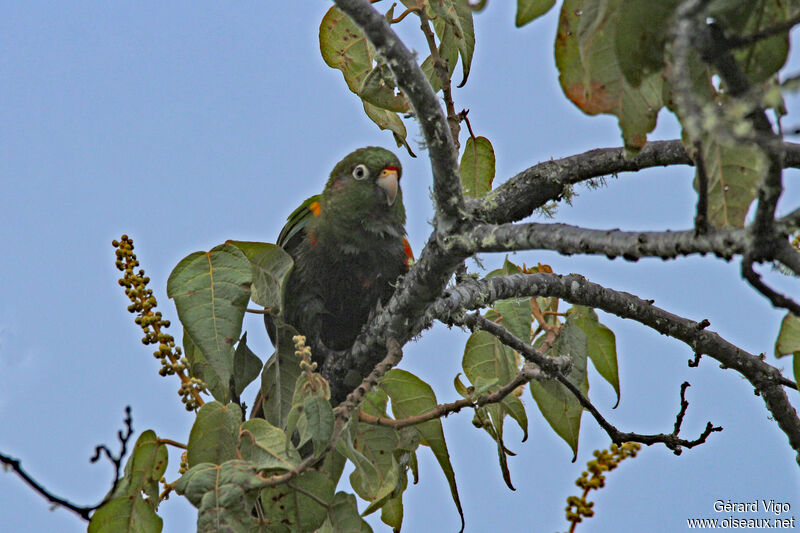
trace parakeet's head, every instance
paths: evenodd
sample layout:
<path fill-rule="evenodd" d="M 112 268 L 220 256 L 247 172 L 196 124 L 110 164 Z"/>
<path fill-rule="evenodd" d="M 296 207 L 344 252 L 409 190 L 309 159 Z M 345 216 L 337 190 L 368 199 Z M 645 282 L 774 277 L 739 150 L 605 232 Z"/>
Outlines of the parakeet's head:
<path fill-rule="evenodd" d="M 382 147 L 364 147 L 356 150 L 349 154 L 334 167 L 323 194 L 324 209 L 336 211 L 341 216 L 354 218 L 359 217 L 370 219 L 389 217 L 397 220 L 402 224 L 405 220 L 405 214 L 402 202 L 402 195 L 399 182 L 402 174 L 402 166 L 396 155 Z"/>

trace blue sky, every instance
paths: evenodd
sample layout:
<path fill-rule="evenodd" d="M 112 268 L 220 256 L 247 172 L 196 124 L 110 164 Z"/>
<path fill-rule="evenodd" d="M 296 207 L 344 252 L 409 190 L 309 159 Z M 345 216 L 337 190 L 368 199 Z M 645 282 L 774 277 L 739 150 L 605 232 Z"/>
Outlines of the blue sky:
<path fill-rule="evenodd" d="M 177 324 L 175 310 L 164 291 L 170 270 L 184 256 L 230 239 L 273 241 L 289 212 L 310 194 L 319 192 L 332 165 L 355 147 L 374 144 L 394 148 L 390 134 L 378 130 L 364 115 L 359 100 L 347 90 L 340 73 L 325 66 L 318 51 L 317 31 L 328 2 L 113 2 L 28 2 L 5 6 L 0 29 L 0 281 L 0 451 L 21 458 L 26 469 L 52 491 L 82 505 L 98 502 L 111 485 L 111 466 L 87 462 L 97 443 L 113 445 L 127 404 L 132 406 L 135 431 L 153 428 L 159 436 L 185 442 L 193 420 L 176 397 L 177 380 L 157 376 L 158 363 L 141 342 L 119 285 L 110 240 L 129 233 L 165 315 Z M 615 411 L 613 391 L 596 373 L 590 374 L 591 397 L 622 431 L 669 432 L 675 419 L 680 382 L 691 381 L 684 436 L 696 437 L 709 419 L 726 430 L 678 458 L 663 447 L 650 447 L 609 475 L 608 486 L 596 495 L 596 517 L 577 531 L 684 531 L 688 517 L 726 518 L 713 510 L 714 500 L 776 499 L 799 509 L 797 466 L 786 439 L 745 380 L 705 357 L 697 370 L 686 367 L 692 353 L 685 345 L 604 313 L 600 319 L 616 331 L 623 399 Z M 476 19 L 477 47 L 469 84 L 454 91 L 457 109 L 468 108 L 475 133 L 491 138 L 497 155 L 497 183 L 540 161 L 621 143 L 613 117 L 586 117 L 565 99 L 558 85 L 552 50 L 557 13 L 515 30 L 512 2 L 492 2 Z M 548 427 L 528 395 L 530 440 L 520 444 L 521 433 L 510 427 L 505 444 L 519 455 L 508 461 L 517 492 L 508 491 L 500 477 L 494 442 L 472 426 L 469 412 L 448 417 L 443 423 L 470 532 L 566 531 L 563 506 L 593 449 L 607 447 L 608 439 L 589 417 L 584 417 L 578 460 L 572 465 L 570 450 Z M 713 329 L 732 342 L 777 364 L 771 354 L 781 314 L 741 282 L 737 265 L 712 258 L 627 262 L 525 251 L 511 260 L 548 263 L 559 273 L 577 272 L 596 282 L 650 299 L 672 312 L 697 320 L 708 318 Z M 555 220 L 596 228 L 683 229 L 691 226 L 694 207 L 691 169 L 671 168 L 618 176 L 597 192 L 580 188 L 572 207 L 562 206 Z M 407 347 L 403 366 L 432 384 L 440 401 L 452 401 L 466 333 L 438 326 Z M 0 475 L 0 531 L 85 531 L 85 524 L 63 509 L 53 510 L 12 474 Z M 457 531 L 459 520 L 432 454 L 421 450 L 421 483 L 407 489 L 405 531 Z M 409 238 L 418 254 L 431 229 L 430 169 L 421 148 L 415 161 L 400 151 Z M 192 530 L 195 509 L 175 496 L 161 506 L 166 532 Z M 264 359 L 271 351 L 258 318 L 246 318 L 249 345 Z M 677 138 L 676 121 L 663 112 L 654 138 Z M 788 212 L 800 199 L 792 170 L 780 212 Z M 421 50 L 412 18 L 398 28 Z M 796 281 L 771 277 L 781 288 L 796 291 Z M 179 454 L 173 452 L 168 479 L 174 479 Z M 409 123 L 411 144 L 418 149 L 419 132 Z M 503 256 L 486 256 L 487 268 Z"/>

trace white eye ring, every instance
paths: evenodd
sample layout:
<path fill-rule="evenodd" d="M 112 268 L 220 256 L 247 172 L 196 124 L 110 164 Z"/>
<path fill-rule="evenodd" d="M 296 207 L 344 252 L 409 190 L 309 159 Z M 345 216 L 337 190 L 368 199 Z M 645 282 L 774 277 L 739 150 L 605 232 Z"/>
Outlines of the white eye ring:
<path fill-rule="evenodd" d="M 366 178 L 368 174 L 368 168 L 363 164 L 359 164 L 353 169 L 352 173 L 353 177 L 357 180 L 362 180 Z"/>

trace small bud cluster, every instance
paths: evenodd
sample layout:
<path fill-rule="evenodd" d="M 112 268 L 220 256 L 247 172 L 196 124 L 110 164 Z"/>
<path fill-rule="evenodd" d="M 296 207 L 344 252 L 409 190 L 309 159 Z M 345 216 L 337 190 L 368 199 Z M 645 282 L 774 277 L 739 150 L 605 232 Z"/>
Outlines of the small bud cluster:
<path fill-rule="evenodd" d="M 306 375 L 306 382 L 303 386 L 304 392 L 310 390 L 312 395 L 319 392 L 326 398 L 330 398 L 330 391 L 328 382 L 320 374 L 316 373 L 317 363 L 312 361 L 311 347 L 305 345 L 306 337 L 301 335 L 291 337 L 295 345 L 295 354 L 301 358 L 300 366 Z"/>
<path fill-rule="evenodd" d="M 627 442 L 619 446 L 613 443 L 608 450 L 595 450 L 593 454 L 595 458 L 587 463 L 587 470 L 582 473 L 581 477 L 576 480 L 576 485 L 584 490 L 582 497 L 572 496 L 567 497 L 566 518 L 572 525 L 570 532 L 574 532 L 576 524 L 582 521 L 584 517 L 590 517 L 594 515 L 593 507 L 595 503 L 586 501 L 588 494 L 591 490 L 597 490 L 605 486 L 605 473 L 615 469 L 621 461 L 629 457 L 635 457 L 641 448 L 639 443 Z"/>
<path fill-rule="evenodd" d="M 204 404 L 199 394 L 206 389 L 202 381 L 188 376 L 188 360 L 181 356 L 181 348 L 176 345 L 173 336 L 162 331 L 170 326 L 170 321 L 164 320 L 160 311 L 153 311 L 158 304 L 152 290 L 147 287 L 150 280 L 143 269 L 135 270 L 140 264 L 133 252 L 133 240 L 126 235 L 122 235 L 119 241 L 115 240 L 111 243 L 116 249 L 116 268 L 124 273 L 118 284 L 125 288 L 125 293 L 132 302 L 127 311 L 137 314 L 134 322 L 141 327 L 144 333 L 142 343 L 146 345 L 158 345 L 157 350 L 152 354 L 161 361 L 162 366 L 159 371 L 160 376 L 177 375 L 181 381 L 181 386 L 178 392 L 187 410 L 193 410 Z"/>

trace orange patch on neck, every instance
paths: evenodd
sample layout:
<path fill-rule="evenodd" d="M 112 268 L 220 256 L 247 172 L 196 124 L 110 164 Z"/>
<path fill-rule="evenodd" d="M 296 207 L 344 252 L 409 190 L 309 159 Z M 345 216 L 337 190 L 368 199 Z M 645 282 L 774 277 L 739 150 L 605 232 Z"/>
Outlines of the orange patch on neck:
<path fill-rule="evenodd" d="M 308 205 L 309 209 L 316 218 L 321 212 L 321 205 L 319 201 L 315 201 Z"/>

